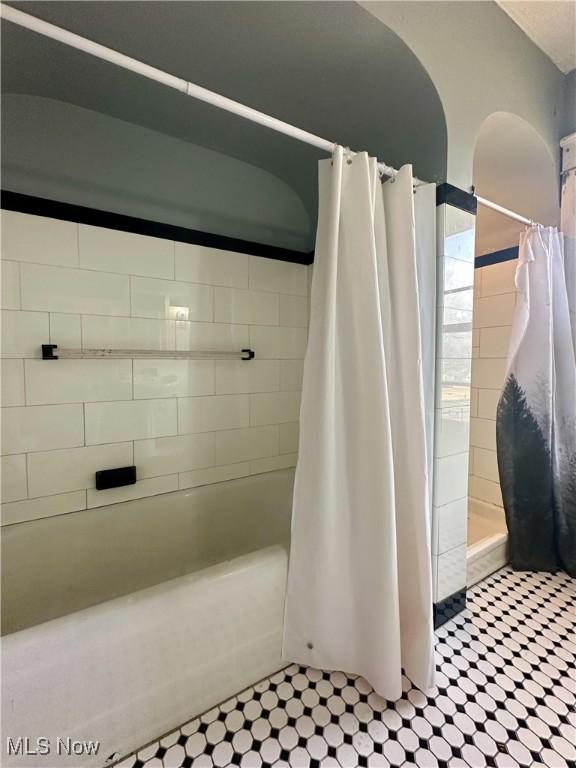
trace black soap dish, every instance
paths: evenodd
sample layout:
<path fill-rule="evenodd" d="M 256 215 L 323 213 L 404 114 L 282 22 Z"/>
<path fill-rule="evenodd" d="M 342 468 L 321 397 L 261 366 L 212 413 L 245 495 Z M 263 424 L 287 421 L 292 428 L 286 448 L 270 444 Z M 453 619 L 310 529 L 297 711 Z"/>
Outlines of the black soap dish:
<path fill-rule="evenodd" d="M 135 484 L 137 479 L 136 474 L 136 465 L 99 471 L 95 473 L 96 490 L 102 490 L 125 486 Z"/>

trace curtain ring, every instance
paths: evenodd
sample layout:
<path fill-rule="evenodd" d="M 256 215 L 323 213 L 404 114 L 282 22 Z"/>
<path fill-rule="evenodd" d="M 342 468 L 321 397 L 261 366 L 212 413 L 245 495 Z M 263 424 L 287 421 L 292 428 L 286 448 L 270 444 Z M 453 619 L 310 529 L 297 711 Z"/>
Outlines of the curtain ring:
<path fill-rule="evenodd" d="M 334 157 L 339 147 L 339 144 L 335 142 L 333 144 L 330 162 L 332 166 L 334 163 Z"/>

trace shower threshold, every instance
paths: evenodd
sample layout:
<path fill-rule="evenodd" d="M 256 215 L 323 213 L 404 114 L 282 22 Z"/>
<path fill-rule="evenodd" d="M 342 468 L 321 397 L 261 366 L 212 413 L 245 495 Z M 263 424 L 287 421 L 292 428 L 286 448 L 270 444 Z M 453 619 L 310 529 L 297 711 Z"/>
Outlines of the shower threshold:
<path fill-rule="evenodd" d="M 472 586 L 504 566 L 507 562 L 507 532 L 503 510 L 493 505 L 485 503 L 475 499 L 469 499 L 468 516 L 467 576 L 467 583 L 468 587 Z"/>

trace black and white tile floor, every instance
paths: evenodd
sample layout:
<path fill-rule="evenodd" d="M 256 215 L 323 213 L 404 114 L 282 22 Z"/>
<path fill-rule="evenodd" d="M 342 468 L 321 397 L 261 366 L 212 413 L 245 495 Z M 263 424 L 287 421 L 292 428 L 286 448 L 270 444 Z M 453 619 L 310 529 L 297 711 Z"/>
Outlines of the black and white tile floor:
<path fill-rule="evenodd" d="M 436 631 L 437 687 L 425 694 L 412 687 L 406 678 L 403 697 L 395 703 L 380 698 L 362 678 L 292 665 L 122 761 L 121 768 L 178 768 L 182 766 L 309 767 L 398 766 L 428 768 L 545 766 L 553 768 L 576 765 L 576 583 L 565 575 L 515 573 L 506 567 L 469 591 L 467 609 Z"/>

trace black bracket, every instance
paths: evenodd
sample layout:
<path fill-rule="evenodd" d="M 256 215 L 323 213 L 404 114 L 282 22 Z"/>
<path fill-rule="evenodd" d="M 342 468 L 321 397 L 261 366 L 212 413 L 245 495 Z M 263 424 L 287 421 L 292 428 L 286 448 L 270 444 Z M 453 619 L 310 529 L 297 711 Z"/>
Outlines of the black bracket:
<path fill-rule="evenodd" d="M 56 344 L 43 344 L 41 348 L 42 348 L 42 360 L 54 360 L 58 359 L 58 355 L 54 354 L 54 351 L 58 348 Z"/>
<path fill-rule="evenodd" d="M 242 355 L 241 359 L 244 360 L 251 360 L 255 358 L 255 352 L 251 349 L 242 349 L 241 351 Z"/>

